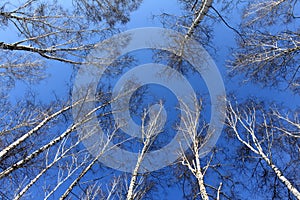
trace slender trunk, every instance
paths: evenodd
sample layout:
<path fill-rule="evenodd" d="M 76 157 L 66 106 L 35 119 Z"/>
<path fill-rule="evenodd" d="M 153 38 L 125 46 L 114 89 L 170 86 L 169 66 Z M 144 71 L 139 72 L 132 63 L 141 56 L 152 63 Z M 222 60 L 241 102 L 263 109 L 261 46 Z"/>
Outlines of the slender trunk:
<path fill-rule="evenodd" d="M 209 9 L 211 6 L 213 2 L 213 0 L 203 0 L 200 8 L 199 11 L 196 12 L 196 17 L 193 21 L 192 25 L 190 26 L 186 35 L 186 39 L 187 38 L 193 35 L 194 30 L 199 24 L 207 14 Z"/>
<path fill-rule="evenodd" d="M 68 110 L 73 106 L 68 106 L 64 108 L 51 115 L 47 117 L 35 127 L 21 137 L 19 138 L 9 145 L 2 150 L 1 150 L 0 154 L 0 158 L 7 154 L 10 151 L 27 139 L 29 137 L 39 130 L 48 122 L 59 115 Z"/>
<path fill-rule="evenodd" d="M 147 138 L 142 150 L 139 156 L 135 167 L 133 171 L 132 176 L 129 187 L 127 195 L 126 200 L 134 200 L 134 190 L 136 185 L 136 181 L 138 176 L 138 171 L 140 167 L 146 152 L 149 146 L 150 142 L 150 138 Z"/>
<path fill-rule="evenodd" d="M 196 168 L 196 176 L 198 183 L 200 191 L 201 197 L 204 200 L 209 200 L 208 194 L 207 193 L 206 188 L 204 184 L 204 175 L 203 175 L 200 163 L 200 159 L 197 148 L 195 152 Z"/>
<path fill-rule="evenodd" d="M 42 175 L 59 161 L 74 147 L 78 145 L 80 142 L 81 141 L 77 141 L 74 145 L 62 153 L 60 156 L 56 158 L 42 170 L 37 174 L 35 178 L 34 178 L 23 188 L 21 192 L 20 191 L 16 197 L 14 197 L 14 200 L 17 200 L 21 198 L 31 187 L 32 186 L 37 182 Z"/>
<path fill-rule="evenodd" d="M 41 147 L 23 159 L 19 161 L 0 173 L 0 179 L 1 179 L 9 174 L 15 170 L 18 169 L 31 160 L 35 158 L 41 153 L 53 146 L 64 139 L 66 137 L 72 133 L 78 127 L 83 124 L 92 119 L 93 118 L 88 116 L 90 116 L 100 108 L 103 106 L 103 105 L 96 108 L 95 108 L 84 116 L 84 119 L 81 121 L 74 124 L 63 133 L 59 136 L 54 139 L 47 144 Z M 104 113 L 103 116 L 105 115 Z"/>
<path fill-rule="evenodd" d="M 64 193 L 59 199 L 60 200 L 64 200 L 70 193 L 73 189 L 79 182 L 82 178 L 92 167 L 97 161 L 100 157 L 102 154 L 103 156 L 103 152 L 102 152 L 95 158 L 94 159 L 80 174 L 72 183 Z"/>
<path fill-rule="evenodd" d="M 277 168 L 277 166 L 273 164 L 269 158 L 262 152 L 260 152 L 262 157 L 272 169 L 278 178 L 288 189 L 298 200 L 300 200 L 300 193 L 297 189 L 297 188 L 293 186 L 293 185 L 283 174 L 279 168 Z"/>
<path fill-rule="evenodd" d="M 0 179 L 1 179 L 9 174 L 13 171 L 21 167 L 32 159 L 37 157 L 38 155 L 56 144 L 75 130 L 76 126 L 74 125 L 68 129 L 61 135 L 50 142 L 42 147 L 35 151 L 31 154 L 25 158 L 12 165 L 12 166 L 8 168 L 2 172 L 0 174 Z"/>
<path fill-rule="evenodd" d="M 117 127 L 113 132 L 111 136 L 108 138 L 103 147 L 99 153 L 94 159 L 79 175 L 71 184 L 64 193 L 59 199 L 60 200 L 64 200 L 70 194 L 73 189 L 85 175 L 93 166 L 104 153 L 114 147 L 115 147 L 114 145 L 111 147 L 109 147 L 111 140 L 118 129 Z"/>

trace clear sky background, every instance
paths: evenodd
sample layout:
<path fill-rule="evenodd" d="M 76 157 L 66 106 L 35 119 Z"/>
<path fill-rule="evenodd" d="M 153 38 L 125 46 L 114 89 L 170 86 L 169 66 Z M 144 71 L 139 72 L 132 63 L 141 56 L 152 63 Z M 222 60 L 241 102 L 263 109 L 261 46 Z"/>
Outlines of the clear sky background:
<path fill-rule="evenodd" d="M 256 97 L 260 99 L 277 102 L 278 104 L 282 103 L 288 107 L 294 109 L 298 108 L 300 103 L 299 96 L 294 95 L 290 90 L 285 90 L 283 86 L 282 90 L 267 88 L 262 88 L 261 85 L 249 83 L 241 85 L 241 81 L 245 78 L 241 75 L 234 78 L 229 78 L 227 72 L 226 64 L 231 55 L 230 48 L 235 48 L 235 40 L 236 34 L 230 29 L 221 22 L 213 24 L 214 34 L 213 45 L 217 51 L 215 52 L 211 49 L 207 49 L 210 53 L 222 75 L 227 93 L 229 95 L 232 91 L 238 99 L 244 99 L 250 96 Z M 57 97 L 60 99 L 68 99 L 72 88 L 74 72 L 73 67 L 56 61 L 49 61 L 48 64 L 47 70 L 48 77 L 36 84 L 26 84 L 22 81 L 16 82 L 16 86 L 10 93 L 10 100 L 15 101 L 18 99 L 26 98 L 24 91 L 28 89 L 32 90 L 37 96 L 37 101 L 46 102 L 53 100 Z M 153 15 L 158 15 L 163 12 L 165 13 L 178 15 L 182 12 L 180 6 L 176 0 L 144 0 L 143 2 L 137 11 L 132 12 L 130 22 L 124 26 L 120 27 L 122 31 L 128 30 L 133 28 L 152 27 L 162 27 L 162 25 L 157 18 L 153 19 Z M 226 19 L 229 24 L 234 27 L 238 26 L 241 13 L 235 10 L 231 13 L 226 13 Z M 5 42 L 13 42 L 18 39 L 13 29 L 7 29 L 4 31 L 0 30 L 1 38 L 5 38 Z M 168 199 L 177 200 L 181 199 L 182 194 L 178 187 L 166 189 Z M 201 77 L 196 78 L 192 78 L 193 86 L 197 88 L 197 81 L 199 81 L 199 92 L 207 93 L 207 89 L 202 87 L 203 83 L 200 79 Z M 137 62 L 142 64 L 146 60 L 149 61 L 149 54 L 144 61 L 142 55 L 137 54 L 137 57 L 143 61 Z M 211 9 L 210 14 L 216 15 Z M 217 4 L 215 6 L 217 9 L 221 7 Z M 222 142 L 222 135 L 221 137 L 219 142 Z"/>
<path fill-rule="evenodd" d="M 221 22 L 214 24 L 214 32 L 213 45 L 217 51 L 215 52 L 207 49 L 210 53 L 222 74 L 226 89 L 229 94 L 233 90 L 238 97 L 253 96 L 272 101 L 281 102 L 287 105 L 291 106 L 299 104 L 299 100 L 298 97 L 288 90 L 282 87 L 280 92 L 277 88 L 262 88 L 259 84 L 255 85 L 251 83 L 240 85 L 243 76 L 238 76 L 234 78 L 230 78 L 227 76 L 227 72 L 226 64 L 231 55 L 230 48 L 235 48 L 235 40 L 236 34 L 230 29 Z M 12 100 L 24 97 L 22 91 L 29 88 L 30 88 L 40 94 L 38 100 L 47 101 L 55 96 L 54 95 L 61 97 L 68 93 L 71 86 L 70 82 L 73 71 L 72 66 L 55 61 L 49 61 L 47 70 L 49 77 L 43 80 L 37 85 L 27 85 L 23 82 L 17 82 L 17 86 L 11 93 Z M 182 12 L 178 3 L 174 0 L 144 0 L 140 7 L 135 11 L 131 13 L 131 17 L 129 23 L 124 26 L 120 26 L 121 30 L 129 30 L 134 28 L 151 27 L 162 27 L 162 24 L 160 23 L 158 18 L 153 18 L 161 13 L 165 13 L 177 15 Z M 240 10 L 236 9 L 229 13 L 225 13 L 226 19 L 229 24 L 234 27 L 237 27 L 240 19 Z M 0 30 L 1 37 L 6 39 L 3 41 L 11 42 L 16 41 L 17 37 L 15 30 L 10 27 L 4 31 Z M 217 4 L 214 6 L 218 9 L 219 5 Z M 212 10 L 210 14 L 215 14 Z M 68 6 L 68 2 L 66 2 L 66 6 Z"/>
<path fill-rule="evenodd" d="M 254 96 L 271 101 L 281 102 L 290 106 L 296 105 L 299 100 L 299 96 L 296 96 L 288 90 L 283 87 L 281 92 L 276 88 L 263 88 L 258 84 L 251 84 L 251 83 L 240 85 L 241 80 L 243 77 L 239 76 L 232 79 L 227 76 L 226 66 L 228 59 L 231 55 L 230 48 L 235 47 L 235 37 L 237 37 L 235 33 L 227 27 L 221 21 L 214 24 L 214 33 L 213 46 L 217 49 L 216 53 L 209 50 L 213 58 L 223 76 L 223 78 L 227 92 L 234 91 L 237 97 Z M 49 73 L 49 78 L 42 81 L 37 85 L 24 85 L 24 82 L 17 82 L 17 86 L 11 94 L 13 100 L 19 98 L 24 90 L 29 87 L 39 92 L 39 99 L 47 101 L 49 97 L 53 98 L 54 93 L 58 96 L 64 96 L 64 94 L 68 94 L 68 89 L 71 87 L 70 82 L 72 74 L 72 67 L 68 65 L 55 61 L 49 61 L 47 72 Z M 158 0 L 144 0 L 140 7 L 131 14 L 130 22 L 124 26 L 120 26 L 121 30 L 127 30 L 135 28 L 150 27 L 163 27 L 159 21 L 158 18 L 153 19 L 153 16 L 163 13 L 173 14 L 177 15 L 182 12 L 179 5 L 176 0 L 168 0 L 164 1 Z M 237 9 L 230 13 L 225 13 L 226 20 L 231 26 L 236 27 L 238 26 L 240 15 L 237 10 Z M 12 28 L 10 28 L 0 32 L 2 38 L 6 38 L 6 42 L 12 42 L 16 40 L 17 36 Z M 218 9 L 218 4 L 214 6 Z M 210 13 L 215 14 L 212 10 Z M 67 1 L 65 5 L 69 5 Z"/>

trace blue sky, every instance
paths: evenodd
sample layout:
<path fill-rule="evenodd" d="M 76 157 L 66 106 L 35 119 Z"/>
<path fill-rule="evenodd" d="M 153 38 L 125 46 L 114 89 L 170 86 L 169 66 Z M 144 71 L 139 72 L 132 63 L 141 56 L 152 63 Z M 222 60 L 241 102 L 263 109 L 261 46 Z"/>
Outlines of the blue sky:
<path fill-rule="evenodd" d="M 241 87 L 240 82 L 243 77 L 242 75 L 232 79 L 227 76 L 227 70 L 226 66 L 228 59 L 231 55 L 230 49 L 235 46 L 235 33 L 223 24 L 225 23 L 214 23 L 214 33 L 213 44 L 217 51 L 215 52 L 209 50 L 214 60 L 223 76 L 224 83 L 228 92 L 234 91 L 239 97 L 252 96 L 260 97 L 263 99 L 267 99 L 271 101 L 283 102 L 285 104 L 289 106 L 297 105 L 299 101 L 298 97 L 288 90 L 284 90 L 283 87 L 281 92 L 276 88 L 262 88 L 259 84 L 255 85 L 250 83 L 245 84 Z M 72 74 L 72 66 L 55 61 L 49 61 L 48 64 L 47 73 L 49 77 L 33 87 L 31 85 L 27 85 L 22 82 L 17 82 L 17 86 L 14 91 L 11 92 L 12 99 L 17 99 L 21 97 L 26 88 L 32 88 L 39 93 L 39 99 L 45 102 L 54 97 L 54 94 L 58 96 L 63 96 L 68 93 L 70 86 L 71 88 L 70 82 Z M 128 30 L 134 28 L 162 26 L 157 18 L 153 19 L 153 15 L 158 15 L 163 12 L 177 15 L 182 12 L 180 9 L 180 5 L 174 3 L 174 0 L 167 0 L 163 1 L 155 0 L 144 0 L 138 10 L 131 13 L 131 19 L 129 23 L 124 26 L 121 26 L 121 30 Z M 6 31 L 1 30 L 0 33 L 5 42 L 13 42 L 18 39 L 15 30 L 10 27 L 5 30 Z M 236 27 L 238 26 L 241 13 L 237 12 L 226 13 L 226 18 L 231 26 Z M 215 6 L 218 10 L 218 5 Z"/>
<path fill-rule="evenodd" d="M 221 22 L 214 24 L 214 37 L 212 41 L 217 52 L 212 51 L 212 49 L 207 49 L 211 54 L 222 75 L 227 94 L 234 92 L 238 100 L 245 99 L 250 96 L 255 97 L 259 99 L 278 102 L 278 104 L 282 103 L 293 110 L 299 107 L 300 101 L 299 96 L 297 96 L 288 90 L 281 89 L 281 91 L 276 88 L 263 88 L 258 84 L 249 83 L 241 85 L 241 81 L 245 78 L 241 75 L 234 78 L 229 78 L 227 74 L 227 62 L 231 55 L 230 48 L 235 48 L 235 40 L 236 34 Z M 70 65 L 55 61 L 48 61 L 46 71 L 49 76 L 37 84 L 32 85 L 21 81 L 16 82 L 16 86 L 10 93 L 10 98 L 13 102 L 19 99 L 26 98 L 24 91 L 28 89 L 34 91 L 37 95 L 37 100 L 45 103 L 54 100 L 56 96 L 60 99 L 66 99 L 70 98 L 69 91 L 72 90 L 72 77 L 74 74 L 73 67 Z M 137 11 L 132 12 L 130 22 L 124 26 L 120 26 L 122 31 L 128 30 L 133 28 L 152 27 L 160 27 L 162 26 L 157 18 L 153 20 L 153 15 L 157 15 L 163 12 L 170 14 L 180 15 L 182 12 L 176 0 L 144 0 L 143 2 Z M 208 92 L 201 77 L 193 76 L 189 79 L 192 83 L 193 87 L 198 88 L 200 92 L 207 94 Z M 9 42 L 13 42 L 17 40 L 16 33 L 13 29 L 9 28 L 6 31 L 0 30 L 1 38 L 5 38 L 4 41 Z M 226 18 L 231 26 L 236 27 L 238 26 L 241 12 L 233 12 L 231 13 L 226 13 Z M 148 51 L 132 52 L 140 60 L 135 64 L 143 64 L 151 61 Z M 181 199 L 180 195 L 182 195 L 180 188 L 173 186 L 167 190 L 168 199 Z M 205 107 L 208 116 L 210 113 L 209 108 Z M 221 135 L 220 142 L 224 142 Z M 210 14 L 214 14 L 214 12 L 210 10 Z M 143 57 L 143 53 L 148 53 Z M 218 5 L 214 6 L 218 9 Z"/>

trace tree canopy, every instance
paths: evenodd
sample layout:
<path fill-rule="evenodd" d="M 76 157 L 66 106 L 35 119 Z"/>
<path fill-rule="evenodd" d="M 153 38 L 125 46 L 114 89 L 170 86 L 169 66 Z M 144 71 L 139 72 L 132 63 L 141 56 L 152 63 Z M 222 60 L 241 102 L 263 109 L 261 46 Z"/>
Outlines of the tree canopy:
<path fill-rule="evenodd" d="M 77 0 L 68 1 L 18 0 L 0 2 L 0 9 L 0 195 L 1 199 L 201 199 L 300 199 L 300 179 L 299 175 L 300 159 L 300 118 L 299 114 L 300 96 L 300 31 L 299 27 L 300 5 L 297 0 L 273 0 L 253 1 L 169 0 L 164 3 L 147 0 Z M 189 54 L 194 63 L 207 63 L 206 57 L 199 56 L 203 50 L 207 51 L 215 61 L 223 79 L 227 94 L 218 98 L 226 107 L 221 111 L 225 118 L 221 135 L 216 145 L 203 154 L 203 148 L 214 135 L 215 129 L 209 127 L 214 123 L 209 120 L 214 113 L 210 108 L 217 101 L 209 96 L 211 92 L 202 77 L 184 57 Z M 173 38 L 177 46 L 164 49 L 140 49 L 119 56 L 131 39 L 131 35 L 114 36 L 134 26 L 139 20 L 179 32 L 184 37 L 165 38 L 161 36 L 163 42 Z M 181 99 L 177 99 L 169 88 L 158 87 L 156 83 L 143 86 L 135 85 L 138 80 L 145 79 L 156 69 L 142 73 L 132 70 L 139 65 L 144 66 L 150 62 L 159 66 L 166 64 L 172 67 L 161 74 L 168 81 L 182 73 L 191 83 L 191 88 L 197 91 L 195 95 L 187 97 L 192 104 L 187 104 Z M 142 167 L 148 153 L 156 152 L 173 141 L 176 131 L 180 131 L 188 144 L 186 150 L 178 139 L 179 152 L 169 152 L 165 154 L 178 153 L 178 159 L 157 170 L 147 171 Z M 119 148 L 136 154 L 136 162 L 130 172 L 121 171 L 122 167 L 128 165 L 132 160 L 123 161 L 126 155 L 120 155 L 119 170 L 108 166 L 102 161 L 117 157 L 109 150 Z M 76 77 L 79 72 L 83 72 L 91 83 L 87 88 L 75 88 Z M 119 84 L 130 71 L 133 75 L 130 82 L 121 86 L 123 93 L 116 94 L 115 85 Z M 102 80 L 93 80 L 94 73 L 92 65 L 103 71 Z M 96 138 L 95 133 L 100 129 L 90 122 L 95 119 L 104 134 Z M 204 49 L 193 49 L 190 40 L 198 41 Z M 87 95 L 74 101 L 74 91 L 80 91 Z M 124 118 L 114 119 L 115 113 L 127 114 L 133 119 Z M 137 129 L 125 129 L 131 121 L 139 125 Z M 148 162 L 156 166 L 160 161 L 158 156 Z M 54 77 L 59 77 L 65 81 L 64 86 Z M 42 91 L 48 94 L 46 98 L 39 98 Z M 86 147 L 86 140 L 92 141 L 91 148 Z M 96 95 L 90 95 L 92 85 L 96 91 Z M 102 53 L 104 57 L 90 56 L 95 53 Z M 218 77 L 211 77 L 211 82 L 217 82 Z M 183 87 L 177 90 L 188 94 Z M 126 103 L 131 104 L 127 112 Z M 153 37 L 145 33 L 145 37 Z"/>

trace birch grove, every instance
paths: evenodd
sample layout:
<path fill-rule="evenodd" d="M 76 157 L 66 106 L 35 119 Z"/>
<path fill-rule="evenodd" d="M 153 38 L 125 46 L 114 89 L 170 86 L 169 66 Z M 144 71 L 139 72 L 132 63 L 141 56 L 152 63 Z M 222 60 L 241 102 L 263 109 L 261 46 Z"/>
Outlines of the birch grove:
<path fill-rule="evenodd" d="M 184 37 L 174 39 L 181 52 L 154 51 L 141 56 L 143 52 L 138 50 L 119 57 L 110 64 L 97 84 L 96 94 L 90 99 L 91 88 L 81 88 L 87 96 L 72 102 L 72 85 L 79 67 L 93 65 L 90 61 L 104 63 L 110 59 L 100 58 L 87 58 L 100 42 L 131 27 L 132 16 L 149 5 L 161 6 L 148 0 L 77 0 L 67 1 L 22 0 L 18 1 L 1 1 L 0 6 L 0 25 L 1 29 L 0 48 L 0 199 L 124 199 L 128 200 L 145 199 L 204 199 L 300 199 L 300 112 L 299 108 L 300 80 L 300 63 L 299 2 L 295 0 L 232 1 L 194 0 L 165 1 L 177 6 L 180 12 L 151 12 L 151 20 L 159 22 L 160 26 L 180 32 Z M 123 74 L 138 64 L 138 59 L 147 60 L 150 56 L 154 63 L 163 63 L 194 81 L 192 87 L 196 88 L 202 84 L 194 75 L 201 77 L 183 57 L 184 52 L 196 52 L 186 46 L 191 39 L 195 39 L 210 53 L 218 65 L 228 91 L 227 98 L 219 97 L 221 101 L 226 101 L 225 121 L 222 133 L 215 147 L 204 156 L 202 152 L 208 138 L 214 134 L 214 130 L 209 132 L 211 111 L 208 107 L 213 103 L 203 86 L 192 99 L 195 109 L 175 96 L 175 107 L 165 109 L 165 104 L 169 99 L 168 92 L 163 92 L 153 108 L 152 96 L 148 95 L 151 86 L 138 88 L 128 100 L 130 116 L 138 126 L 139 136 L 126 133 L 123 128 L 130 121 L 114 119 L 116 112 L 124 112 L 123 104 L 113 111 L 113 103 L 132 92 L 124 86 L 122 94 L 113 99 L 112 83 L 117 82 Z M 169 144 L 177 132 L 183 133 L 185 141 L 178 140 L 177 160 L 160 169 L 147 171 L 144 165 L 149 153 Z M 69 83 L 60 87 L 69 87 L 66 95 L 46 90 L 49 95 L 46 99 L 39 99 L 39 83 L 47 84 L 51 73 L 63 76 L 67 71 L 71 71 Z M 116 148 L 135 153 L 136 157 L 133 168 L 126 172 L 120 168 L 132 164 L 122 160 L 125 156 L 121 154 L 114 158 L 120 169 L 104 164 Z M 102 46 L 108 52 L 118 53 L 127 48 L 129 37 Z M 92 146 L 97 150 L 97 154 L 88 148 L 85 143 L 88 138 L 94 138 Z M 55 64 L 68 70 L 48 73 Z M 231 32 L 229 36 L 214 30 L 215 26 Z M 82 110 L 84 104 L 93 104 L 85 114 Z M 82 115 L 78 121 L 74 115 L 75 110 Z M 90 122 L 96 119 L 98 127 L 92 127 Z M 275 96 L 264 98 L 266 91 Z M 203 58 L 193 57 L 197 62 L 201 63 Z M 82 130 L 87 130 L 83 136 L 78 133 Z M 99 129 L 103 130 L 102 135 L 97 135 Z M 228 38 L 232 45 L 226 47 Z M 153 164 L 161 160 L 155 157 Z M 187 149 L 183 148 L 183 142 L 187 144 Z M 166 121 L 162 116 L 168 113 Z M 23 94 L 19 99 L 14 97 Z M 175 74 L 167 74 L 169 78 Z"/>

